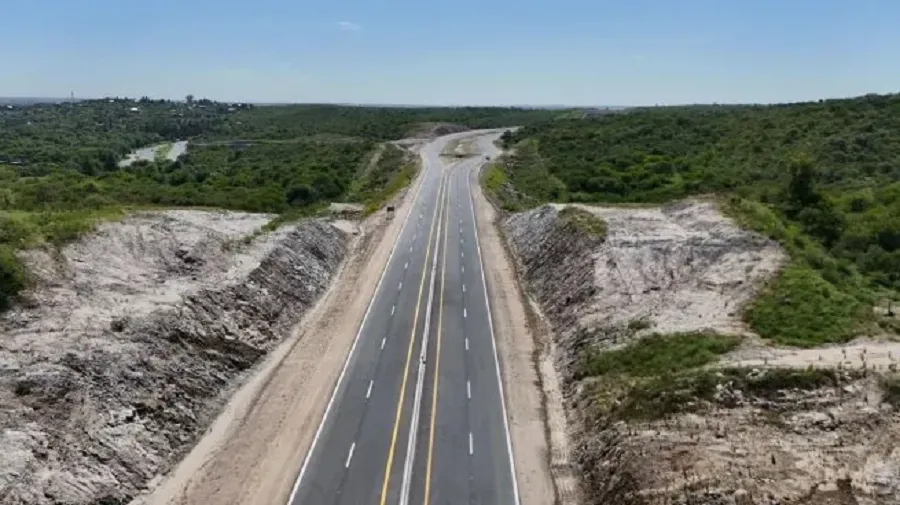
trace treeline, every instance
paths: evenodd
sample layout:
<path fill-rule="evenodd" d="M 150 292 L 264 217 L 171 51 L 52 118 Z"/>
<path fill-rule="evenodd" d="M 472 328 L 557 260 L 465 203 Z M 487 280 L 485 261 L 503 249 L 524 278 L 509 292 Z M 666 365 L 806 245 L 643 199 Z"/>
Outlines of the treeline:
<path fill-rule="evenodd" d="M 884 297 L 895 297 L 900 287 L 900 95 L 868 95 L 860 98 L 767 106 L 697 106 L 636 109 L 589 119 L 564 119 L 528 126 L 504 138 L 504 143 L 516 153 L 486 174 L 486 182 L 511 210 L 551 201 L 599 203 L 660 202 L 700 194 L 728 195 L 726 207 L 745 223 L 781 241 L 792 253 L 794 264 L 787 269 L 771 292 L 761 298 L 746 316 L 761 334 L 797 344 L 841 340 L 856 334 L 873 319 L 871 305 Z"/>
<path fill-rule="evenodd" d="M 188 102 L 157 100 L 104 99 L 52 104 L 0 107 L 0 162 L 28 168 L 33 175 L 61 168 L 76 170 L 89 175 L 117 170 L 117 162 L 133 149 L 160 142 L 186 139 L 199 140 L 289 140 L 312 136 L 357 138 L 363 140 L 389 140 L 402 138 L 416 130 L 422 123 L 452 123 L 471 128 L 497 127 L 528 124 L 555 117 L 560 111 L 484 107 L 416 108 L 313 105 L 258 106 L 247 104 L 231 104 L 200 100 Z"/>
<path fill-rule="evenodd" d="M 551 118 L 559 112 L 508 108 L 405 108 L 316 105 L 265 106 L 189 99 L 184 101 L 109 99 L 53 104 L 0 106 L 0 310 L 27 284 L 27 276 L 14 251 L 41 243 L 63 243 L 90 229 L 97 219 L 121 214 L 126 207 L 171 206 L 202 206 L 293 215 L 307 213 L 331 201 L 354 201 L 364 204 L 370 213 L 413 178 L 415 168 L 398 147 L 378 145 L 384 140 L 401 138 L 429 123 L 448 123 L 473 128 L 526 124 Z M 152 162 L 140 161 L 125 167 L 118 163 L 133 149 L 176 140 L 192 140 L 186 155 L 171 163 L 160 156 Z M 376 163 L 369 163 L 376 151 L 380 153 Z"/>

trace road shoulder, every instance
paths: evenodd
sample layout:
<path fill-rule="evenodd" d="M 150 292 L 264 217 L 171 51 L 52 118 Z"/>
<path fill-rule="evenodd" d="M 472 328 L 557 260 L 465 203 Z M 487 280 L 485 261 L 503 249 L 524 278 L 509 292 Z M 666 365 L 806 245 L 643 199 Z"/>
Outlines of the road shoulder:
<path fill-rule="evenodd" d="M 523 295 L 518 284 L 513 262 L 507 253 L 495 222 L 498 213 L 484 196 L 476 175 L 471 182 L 480 243 L 483 253 L 483 266 L 493 318 L 495 336 L 506 398 L 508 419 L 521 501 L 523 505 L 539 505 L 559 503 L 550 471 L 549 430 L 546 420 L 546 408 L 541 385 L 542 378 L 537 369 L 542 352 L 530 324 L 531 315 L 526 313 Z"/>

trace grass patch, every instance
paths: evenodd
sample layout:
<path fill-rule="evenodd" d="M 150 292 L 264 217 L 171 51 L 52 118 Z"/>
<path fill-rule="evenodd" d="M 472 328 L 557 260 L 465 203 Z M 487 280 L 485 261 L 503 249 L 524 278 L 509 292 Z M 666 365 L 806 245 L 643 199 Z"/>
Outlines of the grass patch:
<path fill-rule="evenodd" d="M 571 226 L 584 233 L 591 236 L 605 239 L 608 231 L 606 223 L 603 219 L 586 210 L 571 206 L 567 206 L 558 212 L 560 219 L 567 225 Z"/>
<path fill-rule="evenodd" d="M 99 221 L 120 218 L 124 213 L 123 209 L 114 207 L 90 211 L 54 211 L 38 212 L 16 211 L 0 211 L 0 311 L 7 310 L 15 298 L 28 284 L 28 275 L 24 266 L 15 254 L 15 250 L 47 244 L 59 247 L 92 230 Z"/>
<path fill-rule="evenodd" d="M 853 338 L 866 316 L 865 306 L 858 299 L 822 278 L 819 272 L 807 266 L 793 264 L 784 268 L 772 286 L 753 302 L 745 314 L 746 319 L 753 329 L 763 337 L 782 344 L 804 347 L 812 347 L 828 343 L 845 342 Z"/>
<path fill-rule="evenodd" d="M 756 373 L 748 368 L 715 369 L 691 370 L 686 372 L 661 375 L 645 381 L 635 382 L 620 401 L 609 409 L 607 415 L 614 420 L 658 420 L 671 415 L 698 411 L 716 400 L 716 394 L 720 387 L 727 385 L 731 389 L 743 391 L 744 395 L 776 400 L 780 391 L 791 390 L 807 391 L 825 387 L 836 387 L 842 383 L 843 378 L 838 371 L 829 369 L 787 369 L 775 368 Z"/>
<path fill-rule="evenodd" d="M 745 311 L 744 318 L 755 332 L 777 343 L 801 347 L 812 347 L 828 343 L 845 342 L 854 338 L 868 319 L 867 308 L 871 303 L 872 293 L 865 287 L 865 283 L 853 267 L 837 260 L 811 239 L 795 224 L 787 223 L 769 205 L 733 196 L 723 203 L 722 207 L 738 224 L 776 241 L 789 253 L 791 260 L 774 281 Z"/>
<path fill-rule="evenodd" d="M 698 332 L 667 335 L 654 334 L 641 339 L 625 348 L 610 351 L 594 352 L 586 355 L 581 368 L 581 376 L 627 375 L 633 377 L 651 377 L 703 366 L 716 360 L 718 356 L 735 348 L 741 340 L 737 337 Z"/>
<path fill-rule="evenodd" d="M 155 162 L 159 163 L 166 162 L 169 154 L 173 146 L 173 143 L 165 143 L 158 146 L 154 153 L 154 158 Z"/>

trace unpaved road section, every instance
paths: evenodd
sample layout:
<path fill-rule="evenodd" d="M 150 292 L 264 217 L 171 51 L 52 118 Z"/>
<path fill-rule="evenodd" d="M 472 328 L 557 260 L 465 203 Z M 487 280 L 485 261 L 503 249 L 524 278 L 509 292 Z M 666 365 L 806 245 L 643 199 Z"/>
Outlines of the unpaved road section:
<path fill-rule="evenodd" d="M 268 234 L 255 234 L 272 216 L 228 212 L 172 211 L 136 214 L 117 223 L 102 223 L 96 231 L 59 252 L 29 251 L 24 259 L 36 276 L 35 287 L 26 294 L 29 300 L 0 317 L 0 482 L 0 504 L 53 504 L 124 503 L 143 491 L 155 477 L 168 471 L 192 446 L 219 411 L 233 388 L 291 329 L 325 291 L 346 254 L 349 235 L 322 221 L 305 221 Z"/>
<path fill-rule="evenodd" d="M 167 161 L 175 161 L 187 151 L 188 141 L 178 141 L 170 144 L 162 144 L 138 149 L 129 154 L 125 159 L 119 162 L 119 167 L 127 167 L 138 161 L 144 161 L 153 162 L 162 149 L 168 149 L 164 154 Z"/>

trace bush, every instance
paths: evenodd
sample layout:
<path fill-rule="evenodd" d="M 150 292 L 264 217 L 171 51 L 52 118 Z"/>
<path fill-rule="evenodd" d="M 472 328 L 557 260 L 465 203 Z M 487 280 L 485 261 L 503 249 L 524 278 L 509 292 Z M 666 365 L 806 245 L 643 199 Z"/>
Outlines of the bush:
<path fill-rule="evenodd" d="M 649 377 L 667 373 L 672 373 L 705 365 L 714 361 L 721 355 L 735 348 L 741 340 L 737 337 L 698 332 L 667 335 L 654 334 L 643 338 L 621 349 L 591 352 L 584 358 L 579 377 L 611 375 L 626 375 L 634 377 Z"/>
<path fill-rule="evenodd" d="M 5 245 L 0 244 L 0 311 L 7 309 L 18 294 L 26 285 L 26 274 L 24 269 L 14 252 L 13 249 Z"/>

